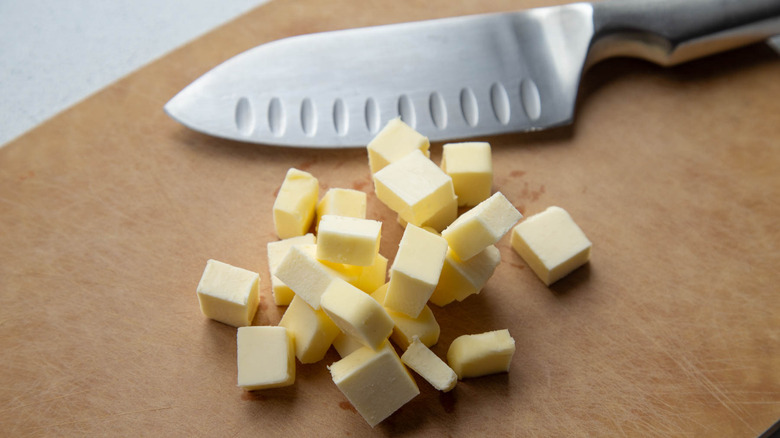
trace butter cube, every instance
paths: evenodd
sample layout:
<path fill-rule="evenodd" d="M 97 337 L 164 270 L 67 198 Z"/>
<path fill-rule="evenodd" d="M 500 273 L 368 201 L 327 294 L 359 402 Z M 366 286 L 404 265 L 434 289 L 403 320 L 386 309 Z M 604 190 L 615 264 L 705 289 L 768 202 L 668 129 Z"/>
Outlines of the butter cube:
<path fill-rule="evenodd" d="M 395 325 L 392 333 L 390 339 L 403 350 L 406 350 L 411 343 L 413 339 L 417 338 L 425 345 L 430 347 L 438 342 L 440 331 L 440 327 L 430 307 L 426 305 L 417 317 L 413 318 L 400 312 L 397 312 L 387 308 L 385 309 Z M 384 302 L 388 284 L 385 284 L 370 295 L 379 303 Z"/>
<path fill-rule="evenodd" d="M 238 327 L 251 325 L 258 306 L 258 292 L 259 274 L 245 269 L 236 267 L 216 260 L 208 260 L 196 291 L 202 313 L 207 317 L 232 326 Z"/>
<path fill-rule="evenodd" d="M 501 259 L 500 252 L 496 246 L 490 245 L 478 254 L 465 261 L 460 260 L 450 248 L 447 253 L 438 284 L 430 298 L 431 302 L 439 306 L 443 306 L 455 300 L 461 301 L 472 294 L 478 294 L 493 274 Z"/>
<path fill-rule="evenodd" d="M 271 242 L 267 243 L 267 253 L 270 273 L 275 272 L 284 257 L 291 246 L 296 245 L 312 245 L 316 243 L 316 239 L 314 235 L 310 233 L 303 236 L 298 236 L 283 240 Z M 289 305 L 293 298 L 294 292 L 276 276 L 271 274 L 272 295 L 276 305 Z"/>
<path fill-rule="evenodd" d="M 293 385 L 295 378 L 295 358 L 292 338 L 284 327 L 262 326 L 251 326 L 247 327 L 239 327 L 237 331 L 237 374 L 238 386 L 250 390 L 255 390 Z"/>
<path fill-rule="evenodd" d="M 359 349 L 331 365 L 329 369 L 334 383 L 372 428 L 419 394 L 419 388 L 391 345 L 387 341 L 377 350 L 365 347 Z"/>
<path fill-rule="evenodd" d="M 341 331 L 338 336 L 334 340 L 332 344 L 335 349 L 339 355 L 343 358 L 355 351 L 366 346 L 362 342 L 353 336 L 347 334 Z"/>
<path fill-rule="evenodd" d="M 341 279 L 335 279 L 321 296 L 321 307 L 341 331 L 356 338 L 373 349 L 379 349 L 384 341 L 389 337 L 393 330 L 394 324 L 383 307 L 367 294 Z"/>
<path fill-rule="evenodd" d="M 447 251 L 447 241 L 439 235 L 429 232 L 410 223 L 406 228 L 399 244 L 399 248 L 390 271 L 390 278 L 387 292 L 383 304 L 386 308 L 403 313 L 413 318 L 417 317 L 425 306 L 437 285 Z"/>
<path fill-rule="evenodd" d="M 316 206 L 317 219 L 318 223 L 324 215 L 334 215 L 366 219 L 367 197 L 365 192 L 351 189 L 337 188 L 330 188 Z"/>
<path fill-rule="evenodd" d="M 284 239 L 304 235 L 309 229 L 313 221 L 319 193 L 319 184 L 317 179 L 309 173 L 291 167 L 287 173 L 273 205 L 273 218 L 275 229 L 279 238 Z"/>
<path fill-rule="evenodd" d="M 442 210 L 449 203 L 456 198 L 451 178 L 446 174 L 419 150 L 415 150 L 374 174 L 375 192 L 379 200 L 392 210 L 399 214 L 402 219 L 409 223 L 420 226 Z"/>
<path fill-rule="evenodd" d="M 527 218 L 514 228 L 511 239 L 511 245 L 521 256 L 543 282 L 548 286 L 587 262 L 590 258 L 591 244 L 589 240 L 565 210 L 559 207 L 551 206 L 542 212 Z"/>
<path fill-rule="evenodd" d="M 458 258 L 465 261 L 474 256 L 489 246 L 498 242 L 522 216 L 518 210 L 511 204 L 501 192 L 496 192 L 492 196 L 463 214 L 442 232 L 442 237 L 444 237 Z"/>
<path fill-rule="evenodd" d="M 339 273 L 316 260 L 316 245 L 293 245 L 273 273 L 292 290 L 314 309 L 320 309 L 320 298 L 333 279 L 339 278 Z"/>
<path fill-rule="evenodd" d="M 436 233 L 440 233 L 456 219 L 458 214 L 458 200 L 457 196 L 441 206 L 441 209 L 428 219 L 418 226 L 422 228 L 432 230 Z M 405 228 L 408 223 L 399 215 L 397 218 L 398 223 Z"/>
<path fill-rule="evenodd" d="M 370 266 L 360 267 L 360 272 L 356 279 L 350 283 L 367 293 L 371 293 L 381 286 L 386 283 L 388 259 L 380 254 L 377 255 L 374 261 Z"/>
<path fill-rule="evenodd" d="M 339 329 L 322 310 L 316 310 L 311 307 L 299 296 L 295 296 L 279 322 L 279 327 L 285 327 L 294 339 L 295 355 L 302 364 L 315 363 L 323 358 L 334 340 L 340 333 Z"/>
<path fill-rule="evenodd" d="M 331 215 L 324 215 L 320 222 L 317 241 L 317 258 L 331 262 L 361 266 L 369 266 L 374 263 L 379 250 L 381 231 L 381 222 L 373 220 Z"/>
<path fill-rule="evenodd" d="M 456 373 L 460 379 L 471 377 L 476 377 L 508 371 L 512 357 L 515 351 L 515 343 L 507 329 L 471 335 L 464 335 L 457 338 L 451 343 L 447 355 L 448 364 Z"/>
<path fill-rule="evenodd" d="M 389 121 L 385 126 L 372 140 L 367 146 L 369 165 L 372 175 L 389 164 L 396 161 L 414 150 L 418 150 L 426 156 L 429 156 L 429 139 L 416 131 L 398 117 Z"/>
<path fill-rule="evenodd" d="M 468 142 L 466 143 L 452 143 L 443 145 L 441 167 L 445 173 L 452 177 L 455 192 L 460 206 L 474 206 L 491 196 L 493 177 L 491 149 L 489 142 Z"/>
<path fill-rule="evenodd" d="M 458 380 L 457 374 L 443 361 L 416 337 L 406 350 L 401 357 L 402 362 L 421 376 L 439 391 L 447 392 L 454 388 Z"/>

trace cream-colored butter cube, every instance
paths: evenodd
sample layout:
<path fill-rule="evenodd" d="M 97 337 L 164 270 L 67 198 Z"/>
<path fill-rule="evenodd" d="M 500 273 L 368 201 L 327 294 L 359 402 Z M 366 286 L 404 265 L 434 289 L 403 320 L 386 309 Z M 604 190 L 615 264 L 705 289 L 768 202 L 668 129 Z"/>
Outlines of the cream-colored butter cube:
<path fill-rule="evenodd" d="M 390 277 L 388 289 L 383 304 L 386 308 L 403 313 L 413 318 L 418 317 L 437 285 L 447 251 L 447 241 L 439 235 L 429 232 L 410 223 L 406 228 L 399 244 L 398 252 L 390 269 Z"/>
<path fill-rule="evenodd" d="M 460 379 L 471 377 L 476 377 L 508 371 L 512 357 L 515 351 L 515 343 L 508 330 L 504 329 L 479 334 L 459 336 L 451 343 L 447 355 L 448 364 L 457 374 Z"/>
<path fill-rule="evenodd" d="M 592 244 L 566 211 L 560 207 L 552 206 L 542 212 L 527 218 L 514 228 L 511 238 L 511 245 L 545 284 L 549 285 L 558 280 L 577 268 L 589 261 Z"/>
<path fill-rule="evenodd" d="M 500 250 L 494 245 L 490 245 L 478 254 L 465 261 L 459 259 L 450 248 L 447 253 L 438 284 L 430 298 L 431 302 L 439 306 L 443 306 L 455 300 L 461 301 L 473 294 L 478 294 L 493 274 L 501 259 Z"/>
<path fill-rule="evenodd" d="M 458 198 L 456 197 L 441 206 L 443 207 L 427 220 L 418 226 L 422 228 L 436 233 L 440 233 L 456 219 L 458 214 Z M 396 219 L 400 225 L 405 228 L 408 223 L 399 214 Z"/>
<path fill-rule="evenodd" d="M 429 156 L 429 139 L 416 131 L 398 117 L 389 121 L 372 140 L 367 146 L 369 165 L 372 175 L 389 164 L 401 158 L 410 152 L 418 150 L 426 156 Z"/>
<path fill-rule="evenodd" d="M 317 239 L 317 259 L 358 266 L 369 266 L 374 263 L 379 250 L 381 233 L 381 222 L 373 220 L 331 215 L 324 215 L 320 221 Z"/>
<path fill-rule="evenodd" d="M 352 284 L 366 293 L 371 293 L 387 282 L 387 271 L 388 259 L 380 254 L 377 255 L 374 261 L 370 266 L 360 267 L 360 272 L 356 279 L 350 282 Z"/>
<path fill-rule="evenodd" d="M 316 237 L 310 233 L 303 236 L 298 236 L 278 241 L 270 242 L 267 245 L 267 252 L 270 274 L 275 271 L 291 246 L 296 245 L 312 245 L 316 243 Z M 293 298 L 294 292 L 276 276 L 271 274 L 272 295 L 276 305 L 289 305 Z"/>
<path fill-rule="evenodd" d="M 196 291 L 202 313 L 207 317 L 232 326 L 238 327 L 251 325 L 258 306 L 258 292 L 259 274 L 242 268 L 237 267 L 215 260 L 208 260 Z"/>
<path fill-rule="evenodd" d="M 382 306 L 367 294 L 341 279 L 335 279 L 321 296 L 321 307 L 341 331 L 356 338 L 371 348 L 378 349 L 393 331 L 394 323 Z"/>
<path fill-rule="evenodd" d="M 264 326 L 251 326 L 247 327 L 239 327 L 237 331 L 237 376 L 238 386 L 250 390 L 255 390 L 293 385 L 295 378 L 295 358 L 292 338 L 284 327 Z"/>
<path fill-rule="evenodd" d="M 347 334 L 341 331 L 338 336 L 334 340 L 332 344 L 335 349 L 339 355 L 343 358 L 355 351 L 366 346 L 362 342 L 353 336 Z"/>
<path fill-rule="evenodd" d="M 316 362 L 324 358 L 327 351 L 334 340 L 340 333 L 339 329 L 321 309 L 316 310 L 311 307 L 299 296 L 295 296 L 279 322 L 279 326 L 285 327 L 294 339 L 295 355 L 301 363 L 306 364 Z"/>
<path fill-rule="evenodd" d="M 320 309 L 320 298 L 332 280 L 341 278 L 339 273 L 320 262 L 316 259 L 316 245 L 293 245 L 273 273 L 283 282 L 314 309 Z"/>
<path fill-rule="evenodd" d="M 419 394 L 419 388 L 391 345 L 386 341 L 377 351 L 368 347 L 361 348 L 332 364 L 329 368 L 333 381 L 360 415 L 373 427 L 388 417 L 402 406 Z"/>
<path fill-rule="evenodd" d="M 402 362 L 421 376 L 439 391 L 447 392 L 454 388 L 458 380 L 457 374 L 442 360 L 416 337 L 406 350 L 401 357 Z"/>
<path fill-rule="evenodd" d="M 318 223 L 324 215 L 335 215 L 365 219 L 367 207 L 367 196 L 365 192 L 357 190 L 340 188 L 331 188 L 325 194 L 318 204 L 316 210 Z"/>
<path fill-rule="evenodd" d="M 455 195 L 451 178 L 446 174 L 428 158 L 419 151 L 415 150 L 374 174 L 374 180 L 375 192 L 379 200 L 396 213 L 406 222 L 419 226 L 429 220 L 455 199 Z"/>
<path fill-rule="evenodd" d="M 414 338 L 418 338 L 422 343 L 429 347 L 437 343 L 440 335 L 440 327 L 430 307 L 426 305 L 417 317 L 413 318 L 405 314 L 386 308 L 385 309 L 395 325 L 392 333 L 390 339 L 403 350 L 407 349 Z M 387 289 L 388 283 L 374 291 L 370 296 L 378 302 L 383 304 Z"/>
<path fill-rule="evenodd" d="M 496 192 L 492 196 L 463 214 L 442 232 L 442 236 L 446 239 L 450 247 L 460 260 L 467 260 L 474 256 L 489 246 L 498 242 L 523 215 L 513 206 L 501 192 Z"/>
<path fill-rule="evenodd" d="M 280 239 L 285 239 L 306 234 L 313 221 L 319 193 L 319 184 L 317 179 L 309 173 L 291 167 L 287 173 L 278 193 L 273 206 L 273 219 L 276 232 Z"/>
<path fill-rule="evenodd" d="M 454 189 L 460 206 L 474 206 L 491 196 L 493 177 L 491 148 L 489 143 L 483 142 L 467 142 L 465 143 L 452 143 L 443 145 L 441 167 L 453 180 Z"/>

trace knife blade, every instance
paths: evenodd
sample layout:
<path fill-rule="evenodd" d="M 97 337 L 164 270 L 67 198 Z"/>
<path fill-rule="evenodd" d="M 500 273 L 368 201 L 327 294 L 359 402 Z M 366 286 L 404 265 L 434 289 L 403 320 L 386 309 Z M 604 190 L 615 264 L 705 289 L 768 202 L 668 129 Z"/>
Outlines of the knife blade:
<path fill-rule="evenodd" d="M 187 127 L 206 134 L 240 141 L 299 147 L 364 147 L 388 120 L 399 117 L 434 142 L 514 132 L 534 131 L 572 123 L 580 79 L 589 66 L 611 56 L 636 56 L 667 66 L 760 41 L 780 33 L 780 0 L 609 0 L 597 3 L 578 3 L 513 12 L 475 15 L 294 36 L 261 45 L 221 63 L 175 95 L 164 107 L 167 114 Z"/>

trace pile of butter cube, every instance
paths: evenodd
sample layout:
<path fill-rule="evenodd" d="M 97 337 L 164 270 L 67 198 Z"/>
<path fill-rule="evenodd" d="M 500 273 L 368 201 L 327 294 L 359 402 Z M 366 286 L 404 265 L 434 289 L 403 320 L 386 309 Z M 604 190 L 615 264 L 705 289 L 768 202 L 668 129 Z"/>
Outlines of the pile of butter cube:
<path fill-rule="evenodd" d="M 251 326 L 258 306 L 258 273 L 209 259 L 197 289 L 201 310 L 207 317 L 237 327 L 238 385 L 250 391 L 294 384 L 296 359 L 305 364 L 321 361 L 332 345 L 342 358 L 328 366 L 334 383 L 369 424 L 374 427 L 420 393 L 409 368 L 439 391 L 451 391 L 460 379 L 508 371 L 516 347 L 507 329 L 459 336 L 450 344 L 445 361 L 428 348 L 438 343 L 440 328 L 427 302 L 442 307 L 480 292 L 502 259 L 495 244 L 513 227 L 511 244 L 543 282 L 549 285 L 589 260 L 591 243 L 563 209 L 554 206 L 517 224 L 523 216 L 500 191 L 492 192 L 493 176 L 490 144 L 482 142 L 444 144 L 440 167 L 429 158 L 429 140 L 398 118 L 390 121 L 366 147 L 377 199 L 398 215 L 398 225 L 405 228 L 391 267 L 379 248 L 383 223 L 366 218 L 367 193 L 350 189 L 330 188 L 320 200 L 318 178 L 295 168 L 289 169 L 274 202 L 273 221 L 279 240 L 266 244 L 274 303 L 287 308 L 277 326 Z M 458 216 L 459 207 L 468 209 Z"/>

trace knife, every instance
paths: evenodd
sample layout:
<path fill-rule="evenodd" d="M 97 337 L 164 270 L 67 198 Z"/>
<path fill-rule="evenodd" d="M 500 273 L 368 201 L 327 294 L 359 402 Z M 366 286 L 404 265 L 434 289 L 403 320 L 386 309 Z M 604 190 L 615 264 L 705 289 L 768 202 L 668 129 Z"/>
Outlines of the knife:
<path fill-rule="evenodd" d="M 164 107 L 167 114 L 187 127 L 203 133 L 234 140 L 275 145 L 334 148 L 365 146 L 386 122 L 397 116 L 434 142 L 496 134 L 539 130 L 572 123 L 579 82 L 586 69 L 604 58 L 633 55 L 666 66 L 765 40 L 780 33 L 780 0 L 610 0 L 595 3 L 577 3 L 515 12 L 486 14 L 318 33 L 286 38 L 255 47 L 218 65 L 178 93 Z"/>

